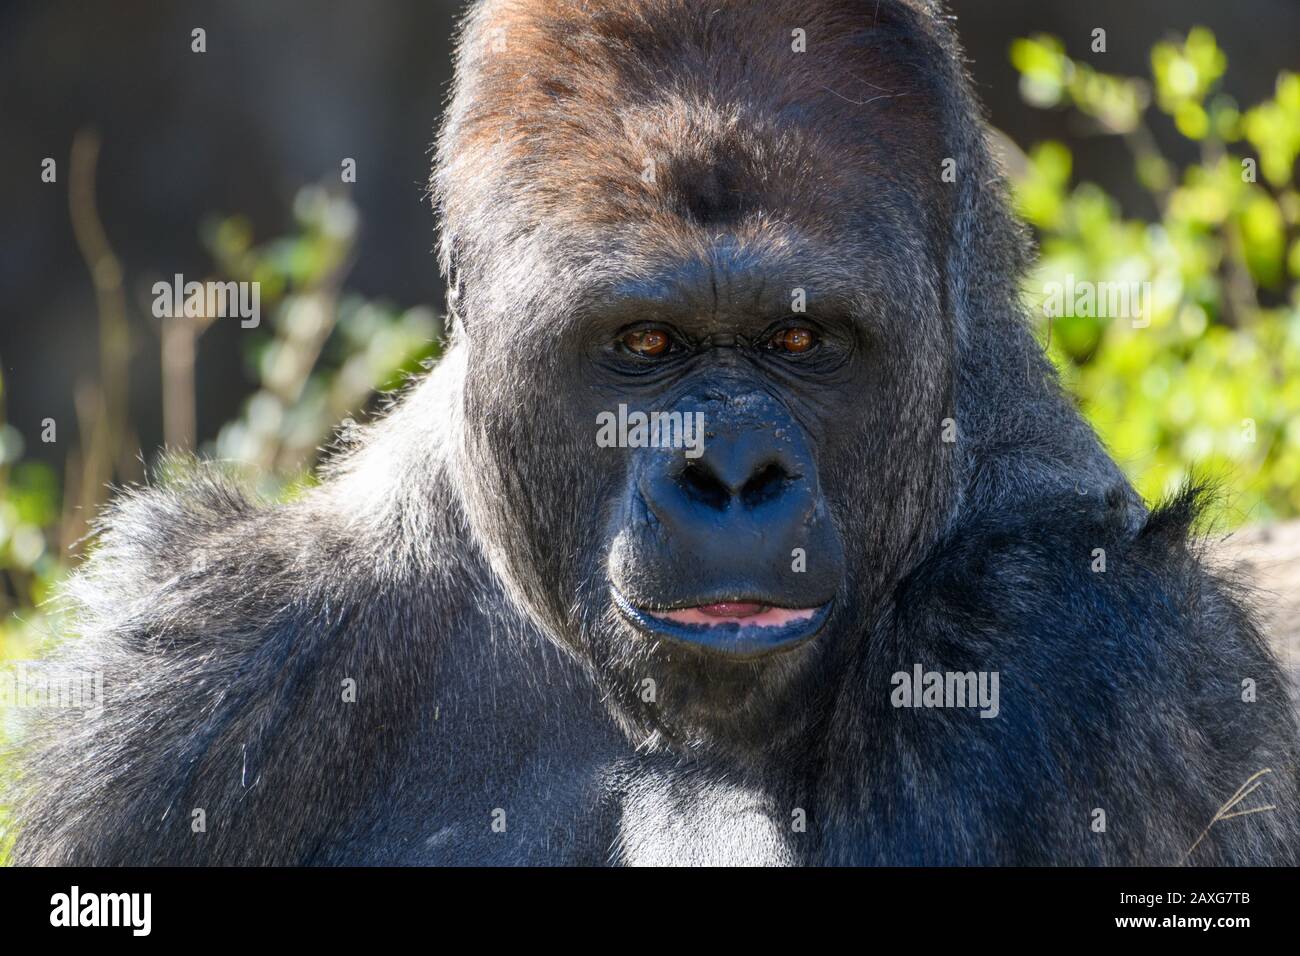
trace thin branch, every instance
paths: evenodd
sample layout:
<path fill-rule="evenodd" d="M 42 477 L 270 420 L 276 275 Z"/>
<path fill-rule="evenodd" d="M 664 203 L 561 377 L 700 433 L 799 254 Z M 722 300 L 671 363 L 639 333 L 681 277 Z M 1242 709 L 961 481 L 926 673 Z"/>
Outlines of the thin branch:
<path fill-rule="evenodd" d="M 1275 809 L 1275 807 L 1271 805 L 1230 813 L 1229 812 L 1247 796 L 1260 787 L 1259 778 L 1272 772 L 1272 768 L 1264 768 L 1251 776 L 1218 810 L 1211 821 L 1184 855 L 1181 862 L 1185 864 L 1195 850 L 1201 843 L 1216 823 L 1232 818 Z"/>

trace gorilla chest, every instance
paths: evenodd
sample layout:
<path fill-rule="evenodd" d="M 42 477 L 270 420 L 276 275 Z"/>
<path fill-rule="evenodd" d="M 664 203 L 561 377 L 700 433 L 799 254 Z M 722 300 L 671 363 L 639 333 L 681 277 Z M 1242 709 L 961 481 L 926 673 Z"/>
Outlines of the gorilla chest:
<path fill-rule="evenodd" d="M 636 776 L 626 790 L 619 809 L 614 863 L 633 866 L 687 865 L 708 866 L 792 865 L 800 862 L 799 837 L 804 835 L 806 816 L 802 808 L 790 806 L 766 791 L 739 784 L 657 772 Z"/>

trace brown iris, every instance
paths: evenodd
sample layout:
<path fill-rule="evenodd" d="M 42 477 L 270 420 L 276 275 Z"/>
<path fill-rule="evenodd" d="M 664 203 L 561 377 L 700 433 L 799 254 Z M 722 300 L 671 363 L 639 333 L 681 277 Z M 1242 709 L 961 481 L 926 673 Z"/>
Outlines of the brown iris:
<path fill-rule="evenodd" d="M 670 345 L 670 339 L 668 333 L 659 329 L 643 329 L 626 333 L 622 338 L 623 345 L 630 351 L 639 355 L 650 357 L 656 357 L 665 353 Z"/>
<path fill-rule="evenodd" d="M 805 328 L 789 328 L 776 333 L 771 340 L 771 346 L 789 353 L 796 354 L 807 352 L 816 344 L 816 336 L 812 330 Z"/>

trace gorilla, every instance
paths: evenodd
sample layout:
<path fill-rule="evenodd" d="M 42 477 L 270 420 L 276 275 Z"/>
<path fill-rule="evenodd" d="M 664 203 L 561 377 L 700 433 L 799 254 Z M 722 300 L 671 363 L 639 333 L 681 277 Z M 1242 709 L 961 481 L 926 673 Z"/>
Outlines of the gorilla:
<path fill-rule="evenodd" d="M 1066 397 L 1027 322 L 1020 295 L 1030 244 L 1013 217 L 949 19 L 935 0 L 482 0 L 466 13 L 431 185 L 453 328 L 444 360 L 325 466 L 320 484 L 291 502 L 254 502 L 212 466 L 169 464 L 167 480 L 123 494 L 102 518 L 95 553 L 69 586 L 75 629 L 56 664 L 104 675 L 103 712 L 93 719 L 63 712 L 32 726 L 13 802 L 18 864 L 1296 864 L 1300 849 L 1297 731 L 1288 687 L 1233 581 L 1206 567 L 1193 527 L 1206 495 L 1195 488 L 1149 510 Z"/>

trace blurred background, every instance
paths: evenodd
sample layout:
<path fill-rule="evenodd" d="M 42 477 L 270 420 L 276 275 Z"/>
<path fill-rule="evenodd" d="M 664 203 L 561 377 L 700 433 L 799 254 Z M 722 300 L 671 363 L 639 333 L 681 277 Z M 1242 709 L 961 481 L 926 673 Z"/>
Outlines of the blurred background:
<path fill-rule="evenodd" d="M 342 421 L 374 414 L 382 394 L 438 355 L 443 298 L 425 189 L 433 136 L 450 77 L 451 32 L 461 4 L 431 0 L 107 3 L 50 1 L 0 5 L 0 632 L 0 660 L 33 658 L 57 633 L 47 600 L 87 546 L 88 523 L 116 485 L 142 479 L 164 445 L 231 461 L 271 496 L 294 495 Z M 1145 496 L 1156 500 L 1194 473 L 1215 479 L 1227 490 L 1213 519 L 1216 530 L 1238 529 L 1276 597 L 1267 612 L 1276 627 L 1291 626 L 1300 556 L 1288 520 L 1300 514 L 1300 56 L 1300 4 L 1290 0 L 997 0 L 952 0 L 951 7 L 1013 182 L 1019 211 L 1033 226 L 1043 255 L 1025 290 L 1042 338 L 1081 406 Z M 258 281 L 262 319 L 257 329 L 228 318 L 154 318 L 152 285 L 180 273 L 188 280 Z M 1084 315 L 1044 316 L 1044 289 L 1070 275 L 1080 281 L 1151 283 L 1149 326 Z"/>

